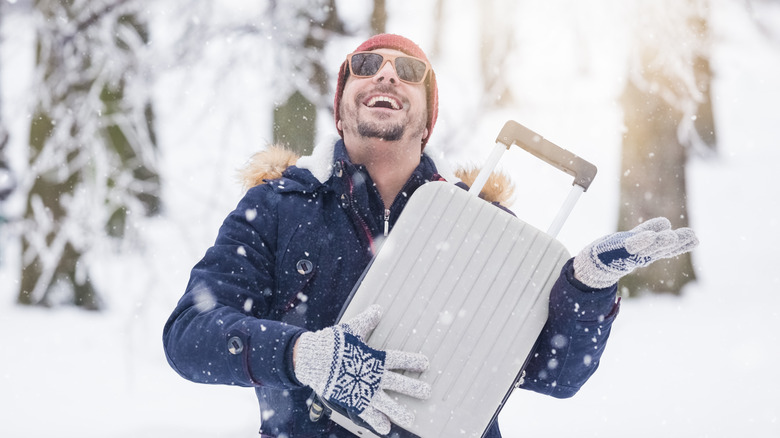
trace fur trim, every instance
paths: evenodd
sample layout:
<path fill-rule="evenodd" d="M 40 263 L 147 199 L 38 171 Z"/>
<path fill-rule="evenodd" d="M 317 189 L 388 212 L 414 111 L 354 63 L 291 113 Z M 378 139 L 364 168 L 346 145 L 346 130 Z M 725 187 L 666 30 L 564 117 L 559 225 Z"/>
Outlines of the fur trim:
<path fill-rule="evenodd" d="M 317 180 L 324 184 L 331 176 L 333 169 L 334 154 L 336 140 L 321 143 L 315 146 L 311 155 L 300 157 L 297 163 L 298 168 L 309 170 Z"/>
<path fill-rule="evenodd" d="M 239 171 L 239 178 L 246 189 L 265 183 L 265 181 L 279 178 L 286 168 L 299 162 L 302 168 L 308 168 L 320 181 L 324 182 L 320 173 L 329 175 L 330 163 L 327 172 L 319 167 L 323 167 L 319 163 L 325 162 L 332 163 L 332 147 L 327 160 L 323 160 L 329 149 L 317 147 L 312 156 L 301 157 L 299 154 L 280 145 L 271 145 L 267 149 L 254 154 L 249 160 L 246 166 Z M 514 186 L 510 177 L 503 172 L 498 171 L 491 174 L 481 192 L 481 197 L 489 202 L 496 202 L 506 207 L 510 205 L 514 192 Z M 468 186 L 472 185 L 479 172 L 479 168 L 473 167 L 461 167 L 455 170 L 454 175 Z"/>
<path fill-rule="evenodd" d="M 239 170 L 239 179 L 242 183 L 245 190 L 264 183 L 265 181 L 280 178 L 285 169 L 296 164 L 299 157 L 297 153 L 286 148 L 280 145 L 271 145 L 266 149 L 256 153 L 251 157 L 245 167 Z"/>
<path fill-rule="evenodd" d="M 488 178 L 480 194 L 482 198 L 490 202 L 496 202 L 506 207 L 510 206 L 514 192 L 514 185 L 509 176 L 501 171 L 494 171 Z M 455 170 L 455 176 L 470 187 L 476 179 L 480 169 L 475 167 L 464 168 L 462 167 Z"/>

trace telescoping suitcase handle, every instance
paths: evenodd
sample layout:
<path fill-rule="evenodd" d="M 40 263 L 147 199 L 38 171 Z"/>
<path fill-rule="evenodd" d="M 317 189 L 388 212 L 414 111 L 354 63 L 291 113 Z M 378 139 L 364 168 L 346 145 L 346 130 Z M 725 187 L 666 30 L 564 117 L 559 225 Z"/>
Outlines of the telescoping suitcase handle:
<path fill-rule="evenodd" d="M 540 135 L 515 121 L 510 120 L 505 123 L 496 140 L 496 144 L 485 165 L 475 180 L 469 191 L 476 194 L 480 193 L 489 176 L 505 151 L 515 144 L 537 157 L 570 175 L 575 176 L 572 189 L 553 222 L 548 229 L 547 234 L 556 236 L 576 204 L 581 194 L 587 190 L 595 177 L 597 170 L 596 166 L 589 162 L 545 139 Z"/>

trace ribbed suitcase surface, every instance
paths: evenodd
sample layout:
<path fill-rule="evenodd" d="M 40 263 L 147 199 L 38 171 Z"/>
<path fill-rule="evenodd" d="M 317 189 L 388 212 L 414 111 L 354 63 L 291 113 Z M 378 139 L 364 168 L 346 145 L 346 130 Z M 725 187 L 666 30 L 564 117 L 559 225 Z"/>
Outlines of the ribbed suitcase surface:
<path fill-rule="evenodd" d="M 376 302 L 383 308 L 383 318 L 367 342 L 374 348 L 421 352 L 429 358 L 431 366 L 418 377 L 432 385 L 432 398 L 423 401 L 397 394 L 399 400 L 415 412 L 415 424 L 407 430 L 423 438 L 446 437 L 481 437 L 509 393 L 546 320 L 549 293 L 569 255 L 560 242 L 508 213 L 449 183 L 432 181 L 416 191 L 358 286 L 341 319 L 346 321 Z"/>

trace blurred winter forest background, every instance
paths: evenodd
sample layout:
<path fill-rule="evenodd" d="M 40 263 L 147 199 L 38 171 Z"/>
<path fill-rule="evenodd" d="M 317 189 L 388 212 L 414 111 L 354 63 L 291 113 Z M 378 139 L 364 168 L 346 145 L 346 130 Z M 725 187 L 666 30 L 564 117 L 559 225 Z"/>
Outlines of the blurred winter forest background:
<path fill-rule="evenodd" d="M 172 0 L 0 0 L 0 431 L 3 436 L 216 436 L 252 436 L 258 423 L 252 391 L 189 385 L 167 368 L 159 339 L 165 319 L 185 287 L 188 271 L 214 239 L 218 226 L 243 193 L 235 173 L 253 153 L 273 143 L 282 143 L 307 155 L 316 144 L 335 140 L 332 106 L 335 77 L 344 56 L 370 35 L 386 31 L 406 35 L 423 47 L 434 65 L 440 88 L 440 116 L 427 151 L 452 166 L 484 160 L 505 120 L 514 119 L 598 165 L 600 174 L 559 237 L 572 253 L 599 236 L 659 215 L 702 232 L 702 249 L 627 277 L 619 289 L 629 303 L 621 320 L 648 321 L 654 325 L 627 324 L 625 341 L 613 340 L 616 352 L 640 341 L 647 355 L 633 355 L 644 369 L 596 373 L 594 394 L 582 396 L 583 404 L 630 411 L 612 415 L 535 399 L 505 422 L 505 436 L 552 435 L 548 422 L 585 413 L 570 432 L 591 436 L 641 436 L 726 436 L 749 429 L 747 436 L 779 436 L 777 383 L 731 381 L 738 389 L 768 384 L 757 405 L 728 410 L 736 419 L 714 418 L 701 393 L 720 390 L 716 380 L 756 374 L 777 359 L 777 297 L 765 301 L 753 291 L 779 292 L 780 282 L 768 261 L 746 264 L 748 256 L 763 260 L 778 249 L 778 192 L 769 185 L 780 132 L 780 0 L 556 0 L 540 2 L 517 0 L 270 0 L 261 2 Z M 544 229 L 568 190 L 569 180 L 511 153 L 502 164 L 518 185 L 514 210 L 523 219 Z M 654 394 L 650 375 L 663 381 L 664 359 L 678 355 L 703 362 L 681 364 L 666 381 L 687 382 L 694 367 L 702 384 Z M 755 302 L 740 317 L 722 343 L 738 340 L 735 350 L 724 350 L 710 323 L 731 320 L 742 308 L 723 298 L 727 292 Z M 715 306 L 708 315 L 692 316 L 704 303 Z M 733 394 L 735 401 L 757 399 L 753 393 Z M 720 346 L 696 357 L 691 351 L 711 345 Z M 649 392 L 640 402 L 633 393 L 638 386 Z M 689 400 L 704 407 L 682 413 Z M 625 390 L 614 378 L 632 376 Z M 744 237 L 763 229 L 761 237 Z"/>

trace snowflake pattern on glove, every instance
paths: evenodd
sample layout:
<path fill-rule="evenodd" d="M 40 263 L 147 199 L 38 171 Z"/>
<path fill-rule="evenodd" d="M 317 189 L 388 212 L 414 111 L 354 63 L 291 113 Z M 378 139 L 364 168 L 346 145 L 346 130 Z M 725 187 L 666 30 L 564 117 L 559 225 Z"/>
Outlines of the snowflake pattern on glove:
<path fill-rule="evenodd" d="M 309 386 L 323 399 L 345 409 L 351 418 L 358 417 L 381 435 L 389 434 L 391 427 L 391 421 L 403 427 L 411 427 L 415 414 L 385 392 L 390 391 L 421 399 L 430 398 L 431 388 L 429 384 L 414 378 L 399 374 L 391 370 L 422 372 L 428 368 L 429 361 L 423 354 L 392 350 L 383 351 L 372 348 L 365 343 L 365 339 L 377 325 L 381 316 L 381 307 L 373 305 L 347 322 L 313 332 L 302 332 L 294 347 L 293 356 L 295 377 L 303 384 Z"/>
<path fill-rule="evenodd" d="M 346 407 L 350 407 L 361 413 L 369 404 L 380 387 L 380 383 L 385 370 L 385 352 L 372 349 L 361 342 L 359 338 L 345 331 L 344 336 L 344 346 L 337 376 L 331 391 L 330 398 L 338 404 Z"/>

